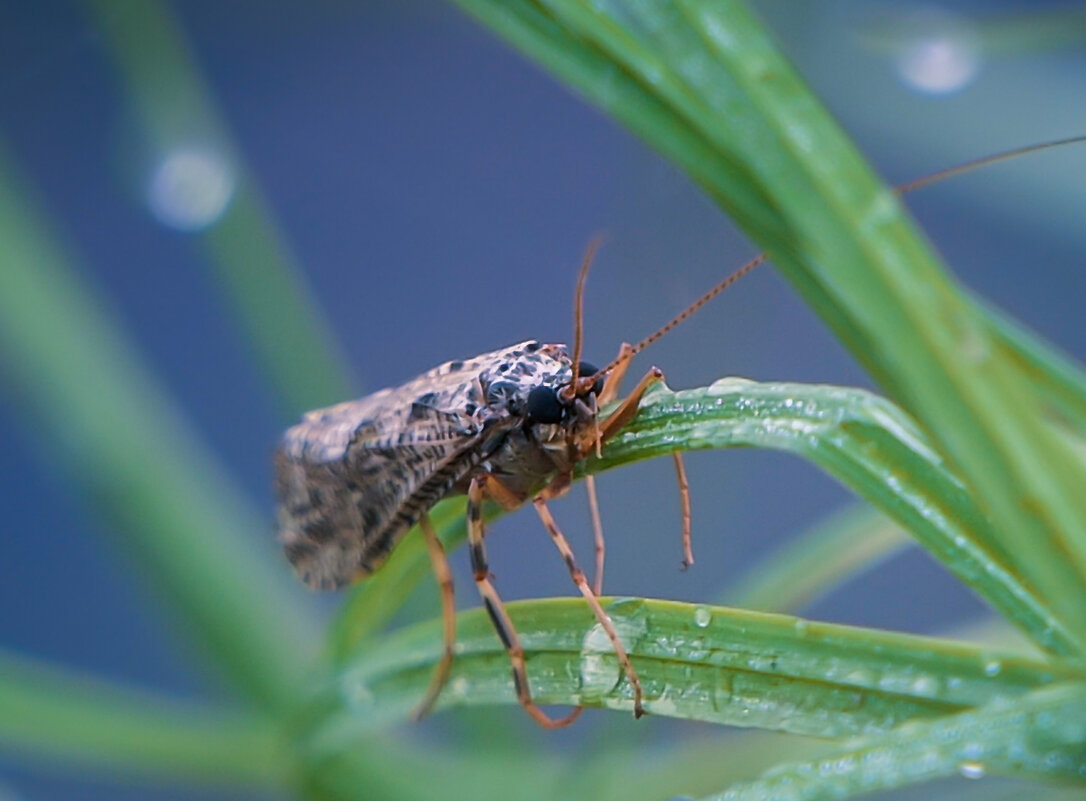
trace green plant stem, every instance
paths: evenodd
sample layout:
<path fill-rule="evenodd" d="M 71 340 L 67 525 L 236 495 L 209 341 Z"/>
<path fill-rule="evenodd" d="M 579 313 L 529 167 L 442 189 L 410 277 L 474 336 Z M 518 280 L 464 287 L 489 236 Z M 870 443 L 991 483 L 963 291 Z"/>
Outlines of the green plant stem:
<path fill-rule="evenodd" d="M 0 747 L 36 761 L 72 763 L 97 771 L 123 774 L 131 778 L 270 787 L 281 783 L 287 770 L 286 755 L 277 727 L 267 719 L 233 712 L 210 710 L 90 679 L 58 668 L 0 652 Z"/>
<path fill-rule="evenodd" d="M 110 515 L 119 543 L 138 560 L 143 578 L 159 597 L 166 599 L 236 687 L 268 709 L 289 706 L 316 650 L 311 601 L 289 580 L 285 566 L 259 540 L 270 537 L 270 525 L 253 511 L 197 434 L 172 403 L 77 268 L 71 265 L 29 200 L 0 148 L 0 311 L 0 364 L 5 388 L 22 405 L 35 435 L 48 442 L 50 456 L 66 466 L 74 487 L 90 493 Z"/>

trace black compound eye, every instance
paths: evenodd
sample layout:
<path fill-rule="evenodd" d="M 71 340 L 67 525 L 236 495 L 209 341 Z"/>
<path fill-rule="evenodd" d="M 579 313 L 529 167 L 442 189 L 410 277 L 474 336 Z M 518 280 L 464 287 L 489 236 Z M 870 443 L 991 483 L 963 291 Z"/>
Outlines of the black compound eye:
<path fill-rule="evenodd" d="M 578 371 L 580 377 L 592 376 L 599 370 L 596 366 L 586 361 L 580 361 Z M 604 376 L 601 375 L 593 385 L 592 392 L 597 395 L 602 392 L 604 384 Z"/>
<path fill-rule="evenodd" d="M 533 421 L 543 423 L 557 423 L 562 421 L 566 408 L 560 401 L 558 397 L 558 390 L 550 386 L 543 385 L 532 388 L 527 399 L 527 413 Z"/>

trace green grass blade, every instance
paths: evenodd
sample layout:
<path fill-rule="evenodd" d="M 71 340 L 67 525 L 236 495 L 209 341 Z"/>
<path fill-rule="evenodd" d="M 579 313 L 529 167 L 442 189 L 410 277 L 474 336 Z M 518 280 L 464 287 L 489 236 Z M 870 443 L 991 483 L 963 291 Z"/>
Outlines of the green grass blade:
<path fill-rule="evenodd" d="M 1024 581 L 1017 564 L 1001 546 L 993 526 L 913 421 L 889 401 L 862 390 L 829 386 L 754 382 L 741 379 L 724 379 L 706 388 L 676 392 L 661 389 L 647 394 L 637 417 L 605 447 L 603 460 L 590 469 L 599 470 L 680 450 L 734 447 L 755 447 L 789 451 L 816 463 L 900 525 L 954 573 L 1044 648 L 1066 653 L 1077 649 L 1076 638 L 1053 619 L 1046 603 L 1047 597 Z"/>
<path fill-rule="evenodd" d="M 1066 781 L 1086 786 L 1086 685 L 1074 684 L 1034 691 L 1012 703 L 1005 701 L 931 721 L 919 721 L 878 737 L 862 740 L 816 761 L 776 766 L 760 780 L 733 785 L 721 793 L 707 797 L 705 801 L 761 801 L 768 798 L 813 800 L 850 798 L 960 774 L 976 778 L 991 773 Z"/>
<path fill-rule="evenodd" d="M 266 719 L 230 712 L 210 710 L 95 680 L 28 659 L 0 652 L 0 750 L 16 753 L 23 760 L 64 764 L 133 778 L 238 785 L 272 786 L 282 781 L 286 770 L 284 744 L 276 727 Z"/>
<path fill-rule="evenodd" d="M 911 543 L 906 534 L 883 515 L 867 507 L 854 507 L 834 515 L 798 537 L 788 541 L 780 550 L 749 571 L 728 589 L 722 604 L 763 611 L 793 612 L 815 600 L 858 573 L 894 556 Z"/>
<path fill-rule="evenodd" d="M 71 264 L 37 214 L 0 149 L 0 367 L 5 387 L 23 407 L 37 434 L 48 441 L 51 455 L 67 466 L 74 487 L 88 492 L 109 511 L 121 544 L 138 560 L 144 581 L 171 604 L 237 687 L 268 707 L 288 703 L 315 650 L 315 625 L 307 614 L 312 604 L 288 579 L 286 569 L 272 548 L 257 546 L 258 539 L 272 537 L 271 525 L 250 508 L 223 469 L 171 402 L 90 287 Z"/>
<path fill-rule="evenodd" d="M 173 148 L 213 148 L 236 174 L 237 187 L 224 215 L 199 234 L 199 239 L 264 369 L 286 403 L 291 418 L 307 410 L 343 400 L 353 395 L 344 359 L 320 313 L 311 292 L 225 123 L 213 104 L 211 92 L 169 6 L 159 0 L 131 3 L 120 0 L 88 0 L 127 86 L 130 101 L 149 138 L 155 158 L 164 158 Z"/>
<path fill-rule="evenodd" d="M 1009 361 L 1015 365 L 1023 382 L 1049 406 L 1082 432 L 1086 432 L 1086 378 L 1080 365 L 993 305 L 979 304 L 991 327 L 993 336 Z"/>
<path fill-rule="evenodd" d="M 544 0 L 539 3 L 460 0 L 461 5 L 554 71 L 686 169 L 772 257 L 785 276 L 868 370 L 931 431 L 941 450 L 951 455 L 984 509 L 1001 524 L 993 532 L 1032 586 L 1046 586 L 1046 601 L 1069 630 L 1086 633 L 1086 493 L 1086 468 L 1048 427 L 1013 366 L 999 351 L 970 301 L 946 275 L 892 193 L 880 183 L 743 5 L 732 0 L 702 3 L 650 1 L 589 4 L 579 0 Z"/>
<path fill-rule="evenodd" d="M 945 715 L 1001 698 L 1014 699 L 1035 688 L 1078 676 L 1074 669 L 948 641 L 808 621 L 786 616 L 654 600 L 624 599 L 604 603 L 638 670 L 649 714 L 835 738 L 886 731 L 909 720 Z M 439 621 L 432 621 L 388 637 L 377 648 L 352 657 L 309 711 L 305 747 L 312 756 L 324 758 L 351 748 L 356 739 L 406 717 L 425 691 L 440 651 Z M 538 702 L 632 710 L 632 693 L 602 629 L 581 599 L 549 599 L 508 605 L 526 652 L 533 696 Z M 516 702 L 507 656 L 483 609 L 458 615 L 458 649 L 452 676 L 438 707 Z"/>

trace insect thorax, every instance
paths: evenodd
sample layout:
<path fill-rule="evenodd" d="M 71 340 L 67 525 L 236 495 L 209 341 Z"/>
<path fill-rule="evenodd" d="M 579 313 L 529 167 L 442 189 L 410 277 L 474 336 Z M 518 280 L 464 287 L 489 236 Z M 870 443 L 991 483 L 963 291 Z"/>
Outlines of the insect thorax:
<path fill-rule="evenodd" d="M 524 496 L 553 473 L 570 468 L 572 435 L 586 421 L 581 417 L 546 424 L 533 420 L 528 412 L 530 393 L 540 386 L 560 389 L 572 380 L 572 361 L 562 346 L 529 341 L 470 359 L 448 362 L 404 384 L 354 401 L 311 412 L 285 435 L 276 460 L 280 531 L 290 560 L 306 583 L 322 589 L 334 589 L 378 568 L 402 534 L 440 499 L 465 491 L 472 475 L 481 470 L 490 471 L 518 496 Z"/>

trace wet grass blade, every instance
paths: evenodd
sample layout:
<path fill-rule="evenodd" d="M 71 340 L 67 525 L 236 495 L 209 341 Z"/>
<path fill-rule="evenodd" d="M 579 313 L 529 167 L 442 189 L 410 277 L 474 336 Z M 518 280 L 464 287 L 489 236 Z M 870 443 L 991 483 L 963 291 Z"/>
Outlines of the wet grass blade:
<path fill-rule="evenodd" d="M 652 600 L 609 600 L 605 605 L 633 659 L 645 690 L 645 706 L 650 714 L 834 738 L 884 732 L 907 721 L 953 714 L 1000 697 L 1012 701 L 1033 689 L 1080 676 L 1075 669 L 954 642 L 802 620 L 786 616 Z M 311 705 L 303 745 L 312 758 L 324 758 L 352 747 L 355 740 L 406 717 L 425 690 L 440 650 L 439 625 L 435 620 L 395 634 L 340 668 L 333 683 Z M 539 702 L 632 710 L 631 690 L 598 623 L 580 598 L 512 603 L 508 607 L 526 650 L 533 695 Z M 507 656 L 482 609 L 459 614 L 457 656 L 451 680 L 438 705 L 516 704 Z"/>
<path fill-rule="evenodd" d="M 1066 653 L 1076 650 L 1076 639 L 1052 617 L 1042 588 L 1032 587 L 1020 574 L 1017 561 L 1004 550 L 991 521 L 975 504 L 970 494 L 911 418 L 887 400 L 862 390 L 830 386 L 753 382 L 742 379 L 724 379 L 706 388 L 676 392 L 662 389 L 647 394 L 637 417 L 605 447 L 603 461 L 590 467 L 595 471 L 680 450 L 734 447 L 754 447 L 788 451 L 817 464 L 900 525 L 956 575 L 1024 631 L 1041 648 Z"/>
<path fill-rule="evenodd" d="M 994 701 L 985 707 L 930 721 L 918 721 L 881 736 L 860 740 L 815 761 L 776 766 L 760 780 L 735 784 L 720 793 L 706 797 L 705 801 L 760 801 L 769 798 L 814 800 L 851 798 L 955 775 L 977 778 L 990 774 L 1037 778 L 1086 785 L 1086 723 L 1086 685 L 1078 683 L 1033 691 L 1013 703 Z"/>

